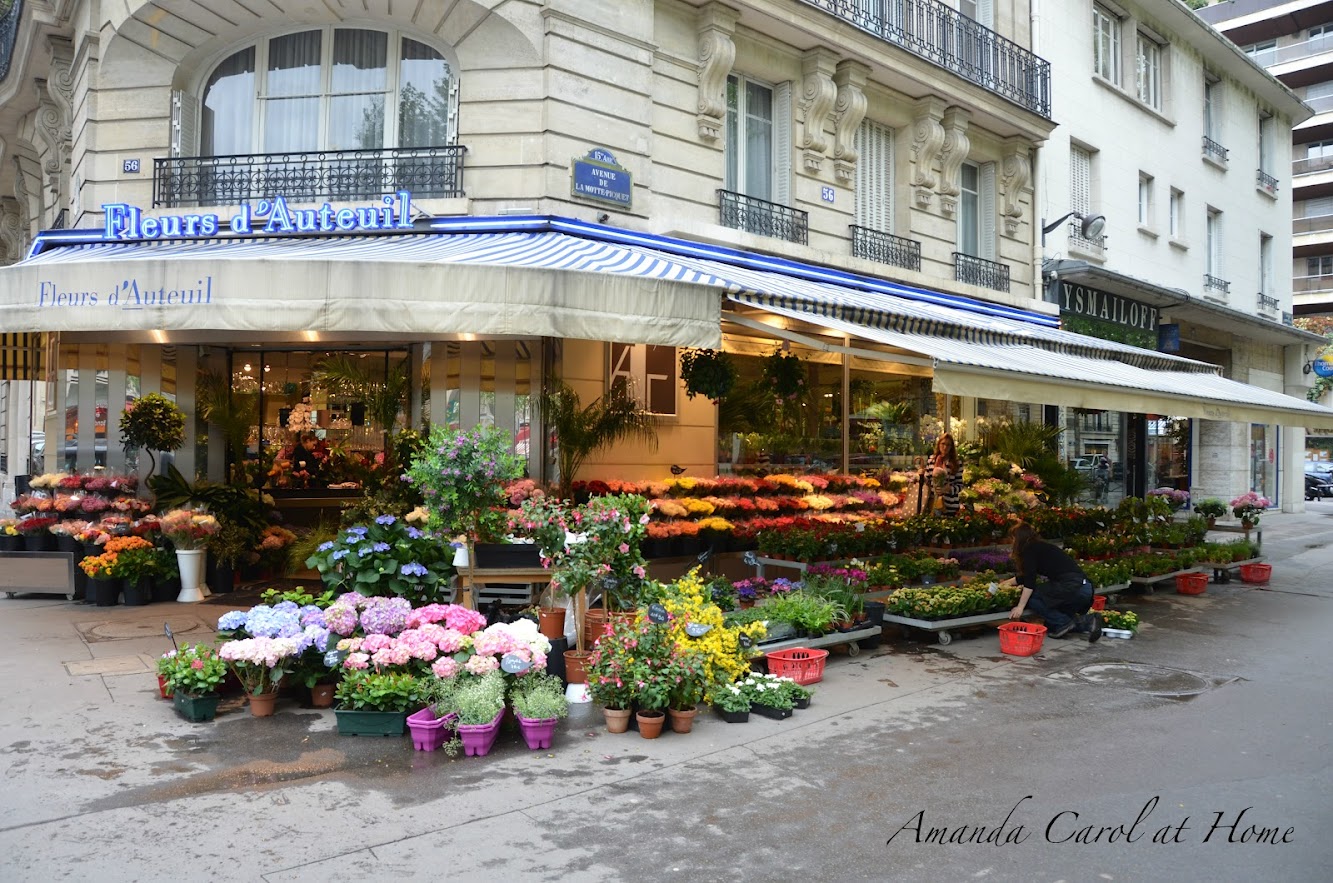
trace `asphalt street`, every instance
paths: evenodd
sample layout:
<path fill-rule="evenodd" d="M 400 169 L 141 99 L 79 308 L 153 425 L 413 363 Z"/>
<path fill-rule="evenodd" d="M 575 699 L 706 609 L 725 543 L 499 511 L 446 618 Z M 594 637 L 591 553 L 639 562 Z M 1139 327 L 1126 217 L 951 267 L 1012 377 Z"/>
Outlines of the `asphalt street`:
<path fill-rule="evenodd" d="M 238 699 L 224 703 L 216 723 L 187 724 L 158 696 L 151 661 L 168 647 L 164 622 L 184 641 L 207 640 L 223 605 L 173 605 L 97 609 L 38 595 L 0 601 L 0 673 L 6 686 L 0 729 L 0 881 L 312 880 L 375 878 L 491 880 L 1097 880 L 1324 881 L 1333 865 L 1329 632 L 1333 619 L 1333 501 L 1319 501 L 1302 514 L 1268 514 L 1264 520 L 1264 552 L 1275 571 L 1268 587 L 1215 583 L 1200 597 L 1167 589 L 1114 602 L 1139 613 L 1145 623 L 1132 641 L 1049 641 L 1035 658 L 1005 657 L 993 629 L 980 629 L 941 647 L 926 635 L 889 632 L 879 651 L 833 655 L 810 708 L 783 722 L 757 718 L 737 726 L 703 714 L 690 735 L 608 735 L 595 708 L 578 706 L 549 751 L 531 752 L 510 732 L 485 759 L 412 751 L 410 738 L 338 737 L 332 714 L 283 699 L 274 718 L 253 719 Z"/>

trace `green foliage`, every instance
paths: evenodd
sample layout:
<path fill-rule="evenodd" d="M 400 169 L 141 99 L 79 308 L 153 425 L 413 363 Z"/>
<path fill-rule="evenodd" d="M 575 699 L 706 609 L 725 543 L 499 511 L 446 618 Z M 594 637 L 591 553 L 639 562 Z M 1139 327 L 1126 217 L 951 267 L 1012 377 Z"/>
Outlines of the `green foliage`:
<path fill-rule="evenodd" d="M 1201 501 L 1195 504 L 1194 509 L 1195 513 L 1201 516 L 1215 518 L 1222 517 L 1226 512 L 1227 508 L 1226 503 L 1219 499 L 1215 498 L 1210 498 Z"/>
<path fill-rule="evenodd" d="M 197 379 L 196 392 L 199 415 L 211 426 L 217 428 L 222 435 L 229 456 L 234 464 L 244 456 L 250 428 L 258 423 L 258 396 L 233 390 L 229 376 L 215 372 L 200 372 Z"/>
<path fill-rule="evenodd" d="M 604 394 L 585 407 L 574 390 L 558 378 L 553 378 L 543 390 L 541 407 L 548 426 L 556 437 L 560 497 L 570 498 L 575 477 L 588 457 L 618 443 L 635 439 L 642 440 L 655 450 L 657 445 L 657 424 L 651 414 L 642 408 L 626 384 L 615 384 Z"/>
<path fill-rule="evenodd" d="M 162 675 L 170 691 L 196 697 L 216 693 L 226 674 L 226 664 L 218 656 L 214 649 L 206 645 L 199 644 L 192 647 L 187 645 L 178 652 L 162 657 L 158 663 L 158 673 Z"/>
<path fill-rule="evenodd" d="M 701 349 L 683 349 L 680 355 L 680 372 L 688 397 L 692 399 L 701 394 L 717 404 L 731 393 L 737 381 L 738 373 L 731 356 L 723 350 Z"/>
<path fill-rule="evenodd" d="M 529 673 L 518 679 L 511 691 L 511 704 L 516 714 L 530 720 L 546 720 L 566 717 L 568 712 L 568 703 L 566 699 L 564 685 L 560 678 L 544 673 Z"/>
<path fill-rule="evenodd" d="M 174 509 L 203 509 L 214 515 L 224 526 L 228 523 L 241 526 L 249 531 L 256 540 L 268 523 L 267 516 L 268 511 L 257 492 L 233 485 L 212 483 L 205 480 L 191 484 L 174 465 L 168 465 L 166 474 L 151 476 L 146 483 L 155 495 L 157 508 L 164 512 Z"/>
<path fill-rule="evenodd" d="M 111 578 L 116 579 L 124 579 L 132 583 L 146 577 L 156 577 L 158 572 L 158 559 L 157 550 L 153 548 L 133 548 L 117 553 L 115 564 L 111 567 Z"/>
<path fill-rule="evenodd" d="M 385 514 L 403 515 L 424 504 L 424 499 L 420 491 L 413 483 L 400 479 L 411 463 L 422 455 L 428 442 L 428 432 L 408 428 L 394 435 L 385 450 L 383 460 L 361 477 L 364 495 L 355 502 L 345 507 L 342 512 L 342 524 L 346 526 L 368 522 L 378 515 Z"/>
<path fill-rule="evenodd" d="M 1065 329 L 1079 334 L 1122 343 L 1150 350 L 1156 350 L 1158 342 L 1155 332 L 1131 327 L 1082 315 L 1062 314 L 1062 325 Z M 1207 0 L 1186 0 L 1195 8 L 1205 4 Z"/>
<path fill-rule="evenodd" d="M 300 587 L 288 590 L 268 589 L 261 593 L 261 603 L 271 606 L 287 601 L 295 603 L 298 607 L 315 606 L 325 610 L 336 600 L 337 594 L 331 590 L 326 591 L 318 595 L 314 595 Z M 334 640 L 339 636 L 334 635 Z"/>
<path fill-rule="evenodd" d="M 354 591 L 367 596 L 397 596 L 406 598 L 418 605 L 440 600 L 441 587 L 452 573 L 452 549 L 449 543 L 409 525 L 405 520 L 391 515 L 382 515 L 367 525 L 349 527 L 340 532 L 334 540 L 323 543 L 305 560 L 305 566 L 317 569 L 329 589 L 338 592 Z"/>
<path fill-rule="evenodd" d="M 138 399 L 121 414 L 119 425 L 122 445 L 127 452 L 140 449 L 147 451 L 152 461 L 151 472 L 155 470 L 155 459 L 151 453 L 155 451 L 175 451 L 185 443 L 185 414 L 175 403 L 160 393 L 151 393 Z"/>
<path fill-rule="evenodd" d="M 1080 567 L 1086 576 L 1092 583 L 1098 589 L 1108 586 L 1128 584 L 1132 571 L 1128 563 L 1121 559 L 1112 560 L 1080 562 Z"/>
<path fill-rule="evenodd" d="M 751 701 L 747 693 L 740 683 L 726 685 L 712 693 L 712 705 L 719 710 L 727 712 L 746 712 L 750 710 Z"/>
<path fill-rule="evenodd" d="M 421 685 L 418 679 L 411 674 L 401 673 L 378 673 L 368 670 L 350 670 L 343 673 L 343 677 L 335 689 L 335 696 L 341 709 L 348 710 L 407 712 L 418 710 L 423 705 Z"/>
<path fill-rule="evenodd" d="M 505 484 L 522 476 L 522 463 L 512 452 L 513 441 L 508 432 L 494 427 L 478 426 L 469 430 L 456 430 L 438 425 L 431 430 L 428 442 L 410 465 L 406 473 L 410 480 L 421 492 L 430 513 L 430 527 L 447 536 L 463 534 L 475 541 L 497 541 L 504 536 L 507 526 Z"/>
<path fill-rule="evenodd" d="M 787 687 L 788 679 L 766 674 L 754 673 L 740 681 L 741 690 L 752 705 L 758 705 L 781 710 L 788 710 L 794 707 L 795 696 Z"/>
<path fill-rule="evenodd" d="M 958 617 L 1009 609 L 1015 606 L 1021 594 L 1021 588 L 1013 586 L 997 586 L 993 593 L 988 583 L 975 582 L 957 586 L 934 588 L 906 588 L 895 591 L 886 598 L 886 612 L 917 619 L 932 620 Z"/>
<path fill-rule="evenodd" d="M 1140 621 L 1136 613 L 1129 611 L 1124 612 L 1110 609 L 1097 612 L 1102 618 L 1105 627 L 1136 632 Z"/>
<path fill-rule="evenodd" d="M 452 708 L 458 715 L 458 723 L 462 725 L 482 725 L 491 723 L 504 707 L 505 687 L 504 675 L 496 669 L 481 676 L 460 675 L 456 678 L 458 682 L 452 694 Z"/>
<path fill-rule="evenodd" d="M 255 547 L 255 536 L 251 531 L 238 524 L 227 522 L 221 524 L 220 528 L 208 541 L 207 549 L 214 559 L 235 568 L 243 563 L 246 557 Z"/>
<path fill-rule="evenodd" d="M 780 595 L 772 596 L 754 608 L 763 609 L 767 614 L 767 619 L 785 622 L 812 635 L 819 635 L 830 631 L 834 622 L 845 618 L 847 612 L 836 603 L 812 592 L 794 591 Z"/>

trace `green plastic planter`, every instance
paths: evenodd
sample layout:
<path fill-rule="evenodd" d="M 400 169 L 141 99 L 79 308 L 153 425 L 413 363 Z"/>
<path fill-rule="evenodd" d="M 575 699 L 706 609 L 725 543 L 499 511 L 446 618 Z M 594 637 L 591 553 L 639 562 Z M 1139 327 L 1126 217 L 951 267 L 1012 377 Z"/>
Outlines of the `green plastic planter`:
<path fill-rule="evenodd" d="M 175 709 L 185 719 L 192 722 L 204 722 L 213 720 L 221 697 L 217 694 L 210 694 L 199 696 L 190 696 L 180 692 L 175 692 L 172 699 Z"/>
<path fill-rule="evenodd" d="M 406 733 L 406 724 L 407 712 L 391 712 L 335 709 L 338 733 L 344 735 L 402 736 Z"/>

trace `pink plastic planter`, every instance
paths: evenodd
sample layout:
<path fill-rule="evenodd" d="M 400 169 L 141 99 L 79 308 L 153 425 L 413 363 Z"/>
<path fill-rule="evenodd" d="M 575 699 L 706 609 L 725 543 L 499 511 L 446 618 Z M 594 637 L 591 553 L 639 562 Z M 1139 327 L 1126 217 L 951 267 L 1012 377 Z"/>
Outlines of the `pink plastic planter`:
<path fill-rule="evenodd" d="M 503 708 L 490 723 L 481 725 L 458 725 L 457 729 L 464 747 L 465 756 L 484 756 L 490 752 L 497 738 L 504 715 Z"/>
<path fill-rule="evenodd" d="M 432 708 L 427 707 L 407 717 L 406 721 L 412 736 L 414 749 L 422 751 L 434 751 L 441 747 L 449 738 L 453 731 L 453 724 L 457 717 L 455 713 L 437 719 Z"/>
<path fill-rule="evenodd" d="M 529 749 L 536 750 L 550 748 L 555 730 L 558 723 L 558 718 L 540 719 L 529 719 L 516 714 L 523 737 Z"/>

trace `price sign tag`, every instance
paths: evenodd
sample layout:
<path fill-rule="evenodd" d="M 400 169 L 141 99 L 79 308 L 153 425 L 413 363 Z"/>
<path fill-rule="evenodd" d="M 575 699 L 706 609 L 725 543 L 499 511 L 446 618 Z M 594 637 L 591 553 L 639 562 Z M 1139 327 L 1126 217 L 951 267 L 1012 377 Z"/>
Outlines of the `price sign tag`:
<path fill-rule="evenodd" d="M 513 653 L 510 653 L 503 656 L 500 663 L 501 670 L 510 674 L 520 674 L 529 670 L 532 665 L 531 661 Z"/>
<path fill-rule="evenodd" d="M 748 566 L 758 566 L 758 558 L 754 551 L 746 551 L 743 555 L 743 562 Z"/>
<path fill-rule="evenodd" d="M 712 630 L 712 626 L 705 623 L 696 623 L 692 622 L 687 624 L 685 628 L 686 633 L 691 637 L 698 638 L 703 636 Z"/>
<path fill-rule="evenodd" d="M 648 618 L 651 622 L 659 624 L 667 622 L 669 618 L 669 614 L 665 607 L 658 603 L 652 603 L 648 609 Z"/>

